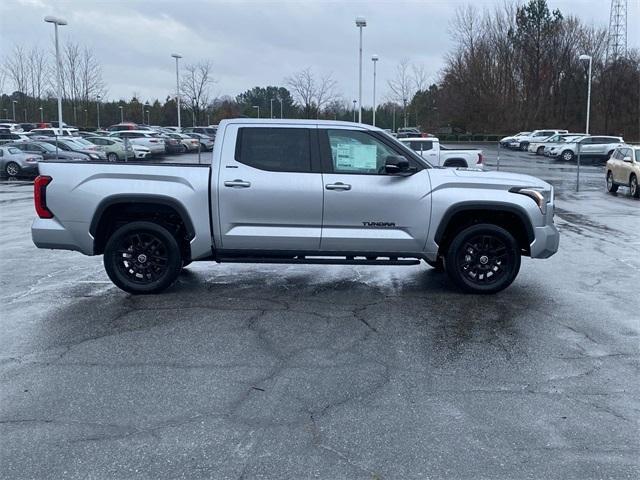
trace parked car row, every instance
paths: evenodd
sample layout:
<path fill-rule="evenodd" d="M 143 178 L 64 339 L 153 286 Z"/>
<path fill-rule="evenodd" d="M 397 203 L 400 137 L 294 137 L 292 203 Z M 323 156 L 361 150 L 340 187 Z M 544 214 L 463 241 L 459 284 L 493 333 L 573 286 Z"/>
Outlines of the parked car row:
<path fill-rule="evenodd" d="M 11 148 L 3 151 L 4 160 L 0 168 L 2 172 L 10 176 L 37 173 L 37 162 L 27 162 L 23 156 L 48 160 L 58 158 L 68 161 L 108 161 L 112 162 L 138 160 L 143 160 L 152 156 L 213 150 L 215 135 L 217 126 L 195 127 L 182 128 L 139 125 L 129 122 L 114 125 L 105 130 L 95 131 L 81 131 L 74 127 L 64 124 L 62 128 L 53 127 L 49 124 L 29 124 L 30 128 L 22 129 L 28 125 L 4 122 L 0 126 L 0 145 Z M 6 160 L 13 155 L 17 155 L 16 159 L 10 162 Z"/>

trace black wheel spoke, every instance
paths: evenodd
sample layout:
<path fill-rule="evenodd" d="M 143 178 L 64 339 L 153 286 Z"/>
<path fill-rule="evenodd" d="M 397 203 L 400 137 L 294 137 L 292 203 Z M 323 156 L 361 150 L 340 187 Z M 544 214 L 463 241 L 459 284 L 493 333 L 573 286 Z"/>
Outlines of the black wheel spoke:
<path fill-rule="evenodd" d="M 501 238 L 494 235 L 480 234 L 468 239 L 464 244 L 458 256 L 458 267 L 463 276 L 473 283 L 484 285 L 496 282 L 504 275 L 506 271 L 505 267 L 509 260 L 509 250 Z"/>
<path fill-rule="evenodd" d="M 133 282 L 142 284 L 154 282 L 162 278 L 168 269 L 169 263 L 168 250 L 162 239 L 152 233 L 146 232 L 138 232 L 130 235 L 124 238 L 120 247 L 114 251 L 118 267 L 123 274 Z"/>

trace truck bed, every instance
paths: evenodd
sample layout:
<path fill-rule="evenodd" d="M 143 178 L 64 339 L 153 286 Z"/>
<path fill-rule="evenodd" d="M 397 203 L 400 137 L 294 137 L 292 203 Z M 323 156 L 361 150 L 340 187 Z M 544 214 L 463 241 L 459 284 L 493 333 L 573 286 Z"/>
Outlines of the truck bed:
<path fill-rule="evenodd" d="M 90 222 L 97 212 L 116 202 L 135 203 L 139 197 L 152 197 L 183 210 L 189 217 L 194 229 L 191 247 L 193 259 L 210 255 L 211 247 L 209 186 L 210 166 L 206 164 L 172 164 L 81 162 L 47 161 L 39 163 L 40 175 L 52 177 L 52 181 L 47 187 L 47 205 L 54 215 L 54 222 L 36 219 L 34 223 L 34 241 L 37 246 L 45 248 L 68 248 L 89 255 L 95 254 Z"/>

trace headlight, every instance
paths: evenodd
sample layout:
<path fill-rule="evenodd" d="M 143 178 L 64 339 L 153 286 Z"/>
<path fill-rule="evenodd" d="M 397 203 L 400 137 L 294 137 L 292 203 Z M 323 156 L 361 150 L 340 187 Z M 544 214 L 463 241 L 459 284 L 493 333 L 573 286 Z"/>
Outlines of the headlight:
<path fill-rule="evenodd" d="M 542 187 L 514 187 L 509 190 L 512 194 L 513 193 L 521 194 L 527 196 L 536 202 L 542 214 L 546 214 L 547 208 L 547 204 L 551 202 L 553 194 L 553 189 L 548 190 Z"/>
<path fill-rule="evenodd" d="M 90 158 L 94 160 L 99 160 L 99 155 L 93 153 L 89 153 Z"/>

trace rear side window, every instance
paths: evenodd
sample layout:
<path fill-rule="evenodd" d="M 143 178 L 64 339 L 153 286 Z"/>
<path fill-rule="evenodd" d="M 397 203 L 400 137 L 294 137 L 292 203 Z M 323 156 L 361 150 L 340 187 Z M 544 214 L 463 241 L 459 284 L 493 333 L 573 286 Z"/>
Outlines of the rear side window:
<path fill-rule="evenodd" d="M 262 170 L 281 172 L 311 172 L 310 134 L 308 129 L 298 128 L 239 128 L 238 133 L 235 158 L 240 163 Z"/>
<path fill-rule="evenodd" d="M 433 148 L 433 142 L 429 141 L 411 141 L 410 144 L 411 149 L 418 152 L 430 150 Z"/>

